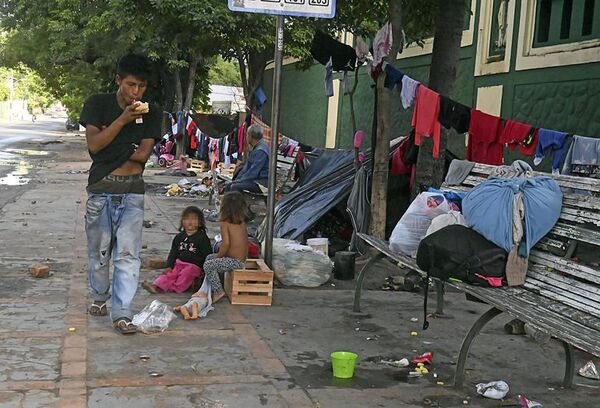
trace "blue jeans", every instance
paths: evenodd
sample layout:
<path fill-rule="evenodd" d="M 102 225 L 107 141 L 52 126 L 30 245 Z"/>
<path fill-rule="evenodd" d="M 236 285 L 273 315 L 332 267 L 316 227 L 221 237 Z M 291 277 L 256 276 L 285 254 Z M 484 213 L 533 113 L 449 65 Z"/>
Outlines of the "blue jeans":
<path fill-rule="evenodd" d="M 114 321 L 123 317 L 132 318 L 131 304 L 137 291 L 140 267 L 140 254 L 144 212 L 144 194 L 129 194 L 89 193 L 86 208 L 86 229 L 88 249 L 88 270 L 90 286 L 90 294 L 94 301 L 105 301 L 109 299 L 110 280 L 109 275 L 109 264 L 112 257 L 113 264 L 113 279 L 111 319 Z"/>

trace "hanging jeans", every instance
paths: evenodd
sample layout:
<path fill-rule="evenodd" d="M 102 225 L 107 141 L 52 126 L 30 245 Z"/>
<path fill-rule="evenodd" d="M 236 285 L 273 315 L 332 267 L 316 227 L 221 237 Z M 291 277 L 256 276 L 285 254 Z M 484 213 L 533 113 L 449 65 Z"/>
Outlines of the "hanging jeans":
<path fill-rule="evenodd" d="M 127 194 L 89 193 L 86 208 L 86 228 L 88 251 L 88 268 L 91 298 L 95 301 L 107 301 L 110 296 L 109 262 L 112 260 L 114 268 L 113 275 L 111 317 L 113 321 L 123 317 L 132 318 L 133 314 L 131 308 L 132 302 L 137 290 L 140 267 L 140 255 L 144 210 L 144 195 L 131 193 Z"/>

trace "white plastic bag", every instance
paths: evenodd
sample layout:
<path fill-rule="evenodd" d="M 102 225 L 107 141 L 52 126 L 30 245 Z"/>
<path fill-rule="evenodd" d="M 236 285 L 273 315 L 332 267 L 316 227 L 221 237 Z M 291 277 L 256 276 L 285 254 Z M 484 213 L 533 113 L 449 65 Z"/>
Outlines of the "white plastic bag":
<path fill-rule="evenodd" d="M 157 300 L 153 300 L 150 304 L 145 307 L 141 312 L 135 315 L 132 320 L 133 324 L 137 326 L 138 330 L 144 333 L 149 334 L 162 332 L 167 329 L 169 324 L 176 316 L 171 310 L 169 306 Z"/>
<path fill-rule="evenodd" d="M 273 244 L 273 269 L 276 277 L 282 284 L 288 286 L 317 287 L 323 284 L 329 280 L 333 269 L 333 265 L 329 257 L 320 252 L 308 246 L 303 245 L 291 240 L 275 238 Z"/>
<path fill-rule="evenodd" d="M 503 399 L 509 391 L 509 385 L 504 381 L 495 381 L 487 383 L 480 383 L 476 385 L 477 393 L 487 398 L 499 400 Z"/>
<path fill-rule="evenodd" d="M 438 216 L 433 219 L 427 231 L 425 237 L 447 226 L 457 224 L 461 225 L 466 226 L 466 221 L 464 217 L 460 212 L 453 210 L 449 212 Z"/>
<path fill-rule="evenodd" d="M 433 219 L 438 216 L 450 212 L 452 209 L 444 196 L 440 193 L 423 192 L 416 197 L 409 207 L 392 232 L 390 239 L 390 248 L 395 251 L 403 253 L 412 257 L 416 257 L 416 253 L 420 242 L 425 235 Z"/>

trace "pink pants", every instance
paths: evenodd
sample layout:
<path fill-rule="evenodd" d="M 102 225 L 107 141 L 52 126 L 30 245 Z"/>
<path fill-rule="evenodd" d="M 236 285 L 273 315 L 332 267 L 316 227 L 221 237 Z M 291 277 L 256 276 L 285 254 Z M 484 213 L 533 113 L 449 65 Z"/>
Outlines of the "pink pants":
<path fill-rule="evenodd" d="M 172 292 L 181 293 L 185 291 L 193 284 L 194 280 L 202 275 L 202 269 L 197 265 L 177 260 L 171 272 L 160 276 L 152 283 L 166 292 Z"/>

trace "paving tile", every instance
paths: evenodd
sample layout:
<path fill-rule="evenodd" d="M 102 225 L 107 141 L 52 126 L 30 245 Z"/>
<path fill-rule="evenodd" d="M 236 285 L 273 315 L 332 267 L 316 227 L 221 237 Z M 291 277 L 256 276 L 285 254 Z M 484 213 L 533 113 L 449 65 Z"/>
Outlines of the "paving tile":
<path fill-rule="evenodd" d="M 51 380 L 55 379 L 59 376 L 60 362 L 59 364 L 60 348 L 63 341 L 59 338 L 33 338 L 29 339 L 4 339 L 0 348 L 0 382 L 5 381 L 36 380 Z"/>
<path fill-rule="evenodd" d="M 40 390 L 30 390 L 22 392 L 14 391 L 0 391 L 0 406 L 3 408 L 51 408 L 55 407 L 58 398 L 55 392 Z"/>

